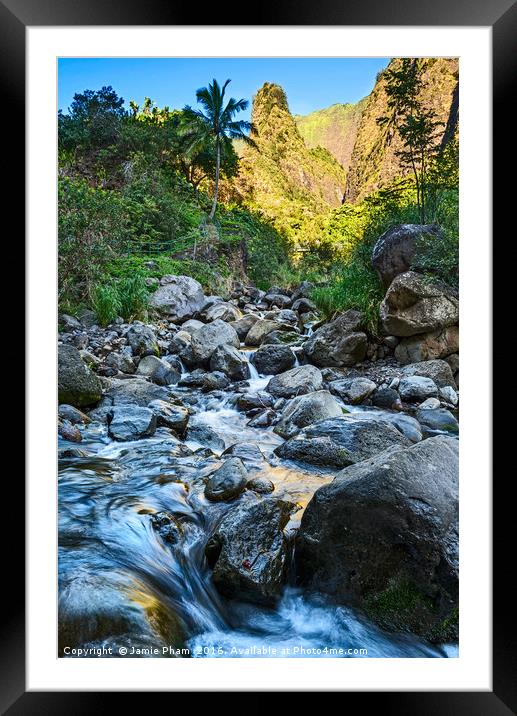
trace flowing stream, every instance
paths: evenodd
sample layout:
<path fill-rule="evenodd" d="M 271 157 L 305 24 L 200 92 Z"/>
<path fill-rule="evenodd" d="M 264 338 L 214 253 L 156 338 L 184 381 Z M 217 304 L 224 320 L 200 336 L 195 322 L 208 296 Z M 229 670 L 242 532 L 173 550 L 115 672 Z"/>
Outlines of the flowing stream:
<path fill-rule="evenodd" d="M 184 644 L 183 656 L 204 657 L 307 657 L 449 657 L 458 655 L 456 645 L 433 646 L 413 636 L 386 633 L 347 607 L 333 605 L 321 596 L 304 593 L 290 585 L 275 609 L 224 600 L 213 586 L 203 551 L 213 526 L 232 505 L 208 503 L 203 495 L 203 478 L 221 464 L 219 457 L 195 441 L 182 442 L 160 427 L 152 438 L 122 443 L 109 439 L 106 426 L 95 422 L 84 427 L 81 448 L 87 455 L 61 458 L 59 469 L 59 510 L 60 644 L 74 647 L 61 653 L 65 656 L 119 656 L 125 648 L 127 656 L 175 656 L 169 645 Z M 269 428 L 253 428 L 246 425 L 248 418 L 234 407 L 235 394 L 227 392 L 208 393 L 175 387 L 194 412 L 189 425 L 207 425 L 229 446 L 237 442 L 256 443 L 266 457 L 251 473 L 266 476 L 275 483 L 275 494 L 305 507 L 315 490 L 332 479 L 335 472 L 304 468 L 277 459 L 272 450 L 283 441 Z M 173 515 L 181 527 L 181 538 L 170 546 L 153 526 L 152 515 L 163 511 Z M 270 378 L 260 376 L 251 364 L 250 392 L 263 389 Z M 299 523 L 301 511 L 294 514 L 286 530 L 292 533 Z M 60 448 L 71 448 L 72 444 L 60 439 Z"/>

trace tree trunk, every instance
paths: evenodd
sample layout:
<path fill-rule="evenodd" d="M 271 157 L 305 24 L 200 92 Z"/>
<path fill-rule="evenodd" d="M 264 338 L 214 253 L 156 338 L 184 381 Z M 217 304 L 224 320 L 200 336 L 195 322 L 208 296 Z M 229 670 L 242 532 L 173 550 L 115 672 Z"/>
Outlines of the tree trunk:
<path fill-rule="evenodd" d="M 220 145 L 217 139 L 216 160 L 216 164 L 215 185 L 213 202 L 211 210 L 209 216 L 209 220 L 212 221 L 215 215 L 217 204 L 219 183 L 220 163 Z"/>

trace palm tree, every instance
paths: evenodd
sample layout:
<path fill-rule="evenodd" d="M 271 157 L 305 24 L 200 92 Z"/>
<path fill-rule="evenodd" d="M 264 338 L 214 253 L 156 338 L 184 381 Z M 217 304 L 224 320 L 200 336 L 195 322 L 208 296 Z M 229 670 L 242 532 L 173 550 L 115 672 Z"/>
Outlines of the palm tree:
<path fill-rule="evenodd" d="M 193 109 L 189 106 L 184 107 L 184 114 L 189 124 L 190 152 L 198 152 L 204 149 L 211 148 L 215 154 L 215 186 L 212 206 L 209 216 L 209 221 L 213 220 L 217 205 L 221 162 L 231 150 L 232 139 L 243 139 L 246 143 L 254 145 L 247 132 L 253 129 L 252 123 L 242 120 L 235 121 L 233 117 L 239 112 L 247 109 L 249 102 L 243 99 L 236 100 L 232 97 L 224 104 L 225 90 L 231 80 L 227 79 L 222 89 L 215 78 L 207 87 L 199 88 L 196 93 L 197 102 L 203 106 L 203 111 Z"/>

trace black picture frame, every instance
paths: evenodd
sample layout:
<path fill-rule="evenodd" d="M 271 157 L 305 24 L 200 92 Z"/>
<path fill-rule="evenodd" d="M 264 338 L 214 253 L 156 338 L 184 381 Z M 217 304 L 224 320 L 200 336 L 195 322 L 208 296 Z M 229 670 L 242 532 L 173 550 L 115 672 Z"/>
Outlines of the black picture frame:
<path fill-rule="evenodd" d="M 517 35 L 517 6 L 512 0 L 399 0 L 396 4 L 381 0 L 346 1 L 342 0 L 300 0 L 295 4 L 282 0 L 250 7 L 248 18 L 243 7 L 238 10 L 238 22 L 224 25 L 471 26 L 491 26 L 493 35 L 493 80 L 494 172 L 493 217 L 503 217 L 513 205 L 510 197 L 511 185 L 502 178 L 508 162 L 514 121 L 509 109 L 515 75 L 515 39 Z M 5 206 L 16 212 L 16 242 L 22 247 L 21 234 L 25 212 L 24 203 L 25 167 L 24 156 L 25 136 L 22 118 L 25 111 L 25 30 L 27 26 L 132 25 L 219 25 L 222 15 L 216 6 L 202 8 L 203 23 L 199 23 L 200 8 L 169 0 L 24 0 L 0 0 L 0 75 L 2 83 L 4 140 L 14 150 L 4 195 Z M 514 594 L 509 588 L 512 568 L 504 546 L 512 543 L 514 505 L 507 500 L 505 478 L 512 479 L 509 470 L 500 487 L 495 482 L 493 496 L 494 515 L 493 544 L 494 585 L 493 602 L 493 692 L 346 692 L 340 695 L 342 708 L 351 706 L 351 700 L 361 698 L 361 706 L 382 710 L 383 714 L 467 714 L 471 716 L 506 716 L 517 711 L 517 669 L 513 622 Z M 25 677 L 24 542 L 18 515 L 15 540 L 4 538 L 3 565 L 9 608 L 4 604 L 0 662 L 2 677 L 0 708 L 11 716 L 22 714 L 85 714 L 110 712 L 119 707 L 120 694 L 87 692 L 26 692 Z M 11 476 L 9 504 L 21 506 L 24 502 L 24 486 L 19 473 L 15 481 Z M 247 712 L 263 712 L 270 694 L 258 693 L 247 706 Z M 133 709 L 146 707 L 149 695 L 131 693 Z M 199 694 L 212 709 L 224 698 L 224 694 Z M 308 694 L 303 698 L 310 709 L 314 696 Z"/>

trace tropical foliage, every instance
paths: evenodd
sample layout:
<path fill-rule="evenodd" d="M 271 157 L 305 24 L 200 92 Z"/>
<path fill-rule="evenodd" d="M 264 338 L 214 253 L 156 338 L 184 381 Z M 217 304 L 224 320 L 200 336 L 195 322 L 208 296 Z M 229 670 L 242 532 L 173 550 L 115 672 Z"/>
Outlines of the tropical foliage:
<path fill-rule="evenodd" d="M 255 96 L 251 123 L 236 119 L 248 101 L 225 97 L 229 81 L 221 85 L 215 80 L 195 93 L 201 109 L 158 107 L 149 97 L 140 105 L 131 100 L 128 107 L 110 86 L 76 94 L 67 114 L 59 112 L 59 297 L 61 310 L 72 312 L 84 305 L 95 309 L 99 322 L 108 325 L 117 315 L 127 319 L 144 315 L 153 281 L 166 273 L 183 273 L 198 279 L 209 293 L 225 294 L 234 279 L 249 281 L 266 290 L 271 284 L 290 285 L 307 278 L 316 284 L 313 299 L 327 316 L 351 307 L 363 310 L 369 331 L 375 332 L 382 289 L 370 263 L 372 245 L 381 233 L 396 223 L 429 221 L 440 225 L 444 241 L 421 240 L 414 265 L 430 277 L 458 284 L 458 144 L 456 132 L 445 144 L 436 141 L 439 123 L 427 101 L 430 61 L 422 65 L 397 60 L 381 75 L 382 93 L 375 92 L 361 107 L 338 105 L 303 121 L 291 116 L 284 90 L 267 82 Z M 341 202 L 347 180 L 346 171 L 329 150 L 335 138 L 330 131 L 329 117 L 337 116 L 350 134 L 352 124 L 369 122 L 372 111 L 380 121 L 384 139 L 392 132 L 402 172 L 359 200 Z M 304 138 L 301 132 L 329 139 L 327 149 Z M 356 126 L 356 154 L 362 128 Z"/>

